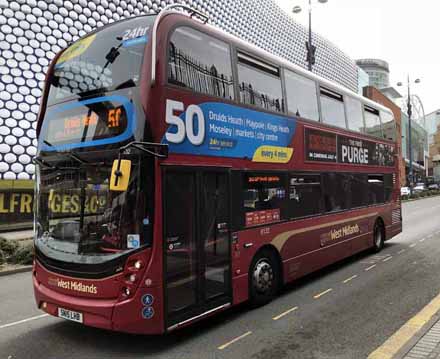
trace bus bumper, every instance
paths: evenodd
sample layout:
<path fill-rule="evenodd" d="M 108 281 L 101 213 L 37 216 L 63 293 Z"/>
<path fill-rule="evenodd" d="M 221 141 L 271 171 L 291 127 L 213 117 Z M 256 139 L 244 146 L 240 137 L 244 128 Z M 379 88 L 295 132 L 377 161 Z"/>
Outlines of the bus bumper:
<path fill-rule="evenodd" d="M 161 301 L 159 301 L 161 290 L 160 288 L 144 288 L 140 287 L 132 298 L 121 301 L 117 298 L 104 299 L 98 298 L 88 298 L 64 294 L 51 288 L 37 278 L 42 277 L 36 273 L 43 274 L 47 270 L 36 261 L 33 272 L 33 282 L 35 298 L 38 308 L 53 316 L 59 317 L 58 310 L 61 308 L 81 313 L 82 315 L 82 324 L 93 327 L 122 332 L 138 334 L 161 334 L 164 332 Z M 153 298 L 158 298 L 149 306 L 153 309 L 148 310 L 146 314 L 143 298 L 147 293 Z"/>

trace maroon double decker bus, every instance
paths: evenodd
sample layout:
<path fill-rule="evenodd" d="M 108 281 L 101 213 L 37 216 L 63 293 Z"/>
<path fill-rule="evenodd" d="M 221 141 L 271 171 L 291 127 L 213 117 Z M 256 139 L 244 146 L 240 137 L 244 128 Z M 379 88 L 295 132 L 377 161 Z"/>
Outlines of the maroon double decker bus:
<path fill-rule="evenodd" d="M 261 305 L 273 299 L 281 285 L 354 254 L 371 248 L 377 251 L 402 229 L 395 123 L 391 112 L 382 106 L 209 25 L 204 14 L 180 5 L 186 12 L 179 12 L 172 6 L 153 16 L 141 16 L 110 24 L 76 41 L 54 59 L 48 71 L 38 124 L 39 147 L 37 155 L 34 282 L 36 305 L 49 314 L 95 327 L 134 333 L 154 334 L 171 331 L 246 301 Z"/>

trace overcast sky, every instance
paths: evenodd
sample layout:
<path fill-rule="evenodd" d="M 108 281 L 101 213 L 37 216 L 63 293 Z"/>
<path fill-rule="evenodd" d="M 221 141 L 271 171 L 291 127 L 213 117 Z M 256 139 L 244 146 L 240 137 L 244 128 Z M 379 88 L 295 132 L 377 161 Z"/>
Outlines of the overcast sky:
<path fill-rule="evenodd" d="M 412 86 L 411 90 L 422 99 L 426 114 L 440 108 L 440 47 L 438 37 L 440 33 L 440 0 L 422 0 L 418 1 L 398 0 L 330 0 L 325 4 L 320 4 L 317 0 L 313 0 L 312 29 L 331 41 L 353 59 L 364 58 L 379 58 L 387 61 L 390 65 L 390 85 L 395 86 L 398 81 L 405 81 L 408 73 L 413 79 L 420 78 L 422 83 Z M 308 0 L 274 0 L 302 24 L 308 27 Z M 292 14 L 291 10 L 295 4 L 303 7 L 303 11 L 299 14 Z M 402 95 L 406 95 L 406 89 L 397 88 Z"/>

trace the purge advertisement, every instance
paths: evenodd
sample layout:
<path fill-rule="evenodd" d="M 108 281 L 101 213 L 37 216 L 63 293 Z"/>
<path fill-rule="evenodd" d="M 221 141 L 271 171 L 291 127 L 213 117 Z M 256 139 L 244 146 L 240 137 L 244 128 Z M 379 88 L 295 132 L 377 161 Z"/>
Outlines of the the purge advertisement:
<path fill-rule="evenodd" d="M 305 151 L 306 161 L 332 162 L 353 164 L 358 165 L 371 165 L 392 167 L 395 163 L 395 146 L 387 144 L 379 143 L 346 136 L 338 135 L 314 129 L 305 128 Z"/>

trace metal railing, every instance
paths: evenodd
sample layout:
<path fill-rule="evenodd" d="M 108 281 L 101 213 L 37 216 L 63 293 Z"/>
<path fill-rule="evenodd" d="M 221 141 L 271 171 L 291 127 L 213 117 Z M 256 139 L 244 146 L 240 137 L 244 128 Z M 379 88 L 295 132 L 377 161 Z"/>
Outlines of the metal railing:
<path fill-rule="evenodd" d="M 177 48 L 171 42 L 170 47 L 170 51 L 168 71 L 168 78 L 170 82 L 181 86 L 190 88 L 195 91 L 221 97 L 229 99 L 233 99 L 233 81 L 232 77 L 219 72 L 214 65 L 206 65 Z"/>

